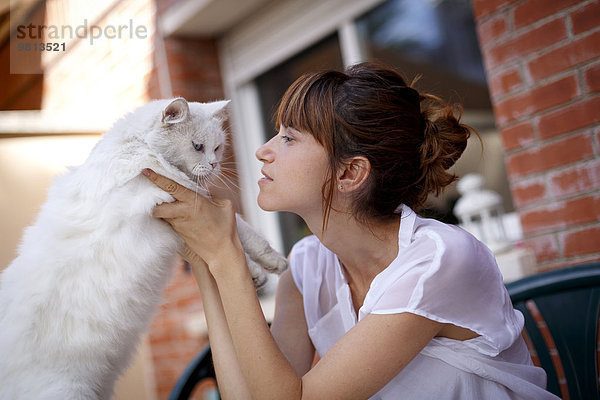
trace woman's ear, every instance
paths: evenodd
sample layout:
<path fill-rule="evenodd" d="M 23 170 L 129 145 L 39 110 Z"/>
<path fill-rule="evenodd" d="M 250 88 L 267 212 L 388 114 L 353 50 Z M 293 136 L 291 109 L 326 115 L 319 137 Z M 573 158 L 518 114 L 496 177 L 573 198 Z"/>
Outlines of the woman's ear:
<path fill-rule="evenodd" d="M 341 192 L 350 192 L 359 188 L 366 180 L 370 173 L 371 166 L 369 160 L 363 156 L 356 156 L 344 162 L 338 173 L 337 189 Z"/>

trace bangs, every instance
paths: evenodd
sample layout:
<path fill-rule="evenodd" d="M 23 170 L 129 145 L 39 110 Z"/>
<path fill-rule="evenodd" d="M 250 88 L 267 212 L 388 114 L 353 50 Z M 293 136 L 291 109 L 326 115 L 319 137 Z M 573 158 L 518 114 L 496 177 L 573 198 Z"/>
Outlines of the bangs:
<path fill-rule="evenodd" d="M 330 141 L 334 135 L 334 94 L 339 84 L 346 80 L 345 74 L 333 71 L 306 74 L 300 77 L 290 86 L 283 96 L 277 110 L 275 127 L 278 131 L 281 126 L 290 127 L 294 129 L 311 135 L 323 146 L 330 151 L 332 147 Z"/>

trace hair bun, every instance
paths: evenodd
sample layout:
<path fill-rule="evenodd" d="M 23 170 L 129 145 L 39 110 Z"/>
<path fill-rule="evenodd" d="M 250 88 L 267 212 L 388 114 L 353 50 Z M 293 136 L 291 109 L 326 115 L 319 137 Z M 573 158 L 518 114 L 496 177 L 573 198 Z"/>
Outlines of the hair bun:
<path fill-rule="evenodd" d="M 433 193 L 437 195 L 448 185 L 457 179 L 455 175 L 447 172 L 456 162 L 465 150 L 472 128 L 460 123 L 461 111 L 460 107 L 449 105 L 436 96 L 426 94 L 422 96 L 425 100 L 422 114 L 424 121 L 424 138 L 421 150 L 421 163 L 423 170 L 423 177 L 425 193 Z"/>

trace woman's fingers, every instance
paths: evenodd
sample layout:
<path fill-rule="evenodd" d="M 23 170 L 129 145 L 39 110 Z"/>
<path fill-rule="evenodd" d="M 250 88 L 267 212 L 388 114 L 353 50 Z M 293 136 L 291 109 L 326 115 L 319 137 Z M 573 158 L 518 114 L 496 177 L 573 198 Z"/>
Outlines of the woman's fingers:
<path fill-rule="evenodd" d="M 152 211 L 152 216 L 156 218 L 166 219 L 168 220 L 183 216 L 182 215 L 184 210 L 181 210 L 181 203 L 177 202 L 170 203 L 163 203 L 155 206 Z"/>
<path fill-rule="evenodd" d="M 150 169 L 146 168 L 141 172 L 145 176 L 161 189 L 173 196 L 176 200 L 181 201 L 185 201 L 196 198 L 196 193 L 195 193 L 173 181 L 161 175 L 157 174 Z"/>
<path fill-rule="evenodd" d="M 182 255 L 186 260 L 193 264 L 207 262 L 223 251 L 240 251 L 243 257 L 243 250 L 237 234 L 234 208 L 232 202 L 226 199 L 215 199 L 211 201 L 180 185 L 175 182 L 148 169 L 144 169 L 141 173 L 163 190 L 175 198 L 175 201 L 155 206 L 152 213 L 153 217 L 160 218 L 170 224 L 177 234 L 185 241 L 187 246 Z"/>

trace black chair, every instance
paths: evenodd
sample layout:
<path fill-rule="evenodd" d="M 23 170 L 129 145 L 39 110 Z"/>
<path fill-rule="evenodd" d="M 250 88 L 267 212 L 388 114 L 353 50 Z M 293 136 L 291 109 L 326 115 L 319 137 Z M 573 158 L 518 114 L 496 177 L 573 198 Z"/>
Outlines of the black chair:
<path fill-rule="evenodd" d="M 208 344 L 196 357 L 189 365 L 177 382 L 169 397 L 169 400 L 187 400 L 197 387 L 202 386 L 204 382 L 208 382 L 205 391 L 202 395 L 203 400 L 219 400 L 220 398 L 216 385 L 216 379 L 210 346 Z"/>
<path fill-rule="evenodd" d="M 530 276 L 506 285 L 515 308 L 519 309 L 525 316 L 525 334 L 534 362 L 544 368 L 548 376 L 548 390 L 564 399 L 600 399 L 598 379 L 598 326 L 600 306 L 600 263 L 595 263 L 564 268 Z"/>

